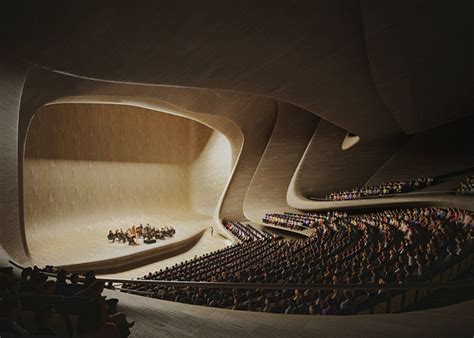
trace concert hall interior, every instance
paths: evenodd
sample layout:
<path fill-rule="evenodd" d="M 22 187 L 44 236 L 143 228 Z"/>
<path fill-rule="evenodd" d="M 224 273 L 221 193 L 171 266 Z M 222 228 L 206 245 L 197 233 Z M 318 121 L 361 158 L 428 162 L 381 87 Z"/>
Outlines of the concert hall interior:
<path fill-rule="evenodd" d="M 159 0 L 151 2 L 103 1 L 60 2 L 54 1 L 7 1 L 0 12 L 2 30 L 0 72 L 0 336 L 119 337 L 238 337 L 242 336 L 471 337 L 474 333 L 474 132 L 474 3 L 470 0 L 443 2 L 420 0 L 393 2 L 364 0 L 272 1 Z"/>

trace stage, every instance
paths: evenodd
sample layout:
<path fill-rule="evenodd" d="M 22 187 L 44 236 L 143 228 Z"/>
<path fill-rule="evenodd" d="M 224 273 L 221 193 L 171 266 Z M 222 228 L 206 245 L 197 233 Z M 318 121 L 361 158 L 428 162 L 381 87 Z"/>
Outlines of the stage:
<path fill-rule="evenodd" d="M 210 233 L 210 227 L 213 221 L 210 217 L 196 214 L 180 216 L 179 220 L 173 220 L 156 215 L 141 218 L 137 223 L 149 224 L 156 227 L 171 226 L 177 231 L 173 237 L 160 240 L 153 244 L 146 244 L 139 240 L 139 245 L 134 246 L 127 243 L 111 243 L 107 238 L 108 231 L 118 228 L 126 229 L 128 224 L 133 224 L 130 219 L 116 219 L 105 217 L 103 222 L 86 225 L 85 219 L 67 224 L 56 224 L 52 222 L 48 227 L 28 228 L 27 237 L 32 263 L 39 266 L 49 265 L 58 266 L 64 266 L 70 270 L 79 270 L 91 268 L 97 271 L 123 271 L 130 268 L 135 269 L 115 275 L 126 278 L 134 278 L 153 270 L 157 266 L 165 266 L 214 250 L 224 247 L 232 243 L 214 231 L 214 237 Z M 155 262 L 149 266 L 136 267 L 146 263 L 150 265 L 150 261 Z M 161 261 L 156 263 L 154 258 Z M 106 266 L 109 270 L 101 269 Z M 134 265 L 129 264 L 134 260 Z"/>

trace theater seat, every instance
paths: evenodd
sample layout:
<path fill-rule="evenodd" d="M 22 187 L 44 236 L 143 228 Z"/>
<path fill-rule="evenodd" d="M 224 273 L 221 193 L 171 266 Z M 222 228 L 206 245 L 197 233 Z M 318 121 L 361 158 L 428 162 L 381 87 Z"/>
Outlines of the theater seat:
<path fill-rule="evenodd" d="M 391 297 L 389 305 L 389 313 L 397 313 L 402 312 L 402 306 L 403 298 L 404 296 L 402 292 Z"/>
<path fill-rule="evenodd" d="M 51 322 L 52 329 L 56 334 L 56 336 L 62 337 L 66 337 L 71 336 L 72 333 L 69 332 L 65 319 L 62 315 L 57 314 L 53 314 Z M 23 327 L 29 331 L 29 332 L 33 333 L 37 332 L 36 316 L 35 312 L 31 311 L 21 311 L 21 318 Z"/>
<path fill-rule="evenodd" d="M 416 302 L 417 290 L 419 290 L 415 288 L 411 288 L 407 290 L 405 294 L 405 298 L 403 306 L 406 307 L 415 303 Z"/>
<path fill-rule="evenodd" d="M 383 314 L 387 313 L 388 307 L 388 302 L 386 301 L 380 301 L 375 304 L 373 308 L 372 314 Z"/>
<path fill-rule="evenodd" d="M 366 315 L 370 314 L 370 308 L 366 308 L 364 309 L 363 309 L 356 314 L 358 315 Z"/>
<path fill-rule="evenodd" d="M 434 276 L 431 281 L 433 283 L 437 283 L 441 282 L 441 276 L 443 275 L 439 274 L 435 276 Z M 429 289 L 429 292 L 432 292 L 437 290 L 440 288 L 433 288 Z"/>
<path fill-rule="evenodd" d="M 442 282 L 449 281 L 450 279 L 451 272 L 451 268 L 447 268 L 442 274 L 441 280 Z"/>
<path fill-rule="evenodd" d="M 452 268 L 450 278 L 450 280 L 454 280 L 457 279 L 457 278 L 459 274 L 460 267 L 460 263 L 456 263 Z"/>
<path fill-rule="evenodd" d="M 426 288 L 420 288 L 418 291 L 418 295 L 416 300 L 417 302 L 421 300 L 427 296 L 428 294 L 430 289 Z"/>
<path fill-rule="evenodd" d="M 463 274 L 467 269 L 468 263 L 468 258 L 469 257 L 465 258 L 461 261 L 459 270 L 459 274 Z"/>

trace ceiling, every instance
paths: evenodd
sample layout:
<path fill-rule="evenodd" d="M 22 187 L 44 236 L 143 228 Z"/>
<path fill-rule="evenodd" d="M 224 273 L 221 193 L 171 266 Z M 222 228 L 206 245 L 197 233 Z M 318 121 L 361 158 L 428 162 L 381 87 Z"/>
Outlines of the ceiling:
<path fill-rule="evenodd" d="M 461 0 L 449 4 L 418 0 L 392 2 L 332 0 L 322 1 L 180 1 L 145 1 L 141 6 L 129 1 L 33 2 L 26 4 L 19 1 L 4 19 L 10 39 L 4 46 L 35 65 L 88 78 L 122 82 L 218 89 L 261 95 L 296 105 L 364 138 L 378 138 L 401 133 L 414 134 L 474 113 L 473 19 L 474 9 L 473 1 Z"/>

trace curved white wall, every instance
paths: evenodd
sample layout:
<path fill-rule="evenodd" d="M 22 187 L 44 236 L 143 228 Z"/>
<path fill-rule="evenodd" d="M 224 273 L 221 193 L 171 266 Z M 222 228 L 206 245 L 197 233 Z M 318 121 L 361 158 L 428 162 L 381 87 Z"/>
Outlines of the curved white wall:
<path fill-rule="evenodd" d="M 23 171 L 24 207 L 26 236 L 32 257 L 44 250 L 45 245 L 74 236 L 77 241 L 87 240 L 90 232 L 96 232 L 98 236 L 105 236 L 106 229 L 130 226 L 139 223 L 165 224 L 176 225 L 201 215 L 211 220 L 230 175 L 231 153 L 229 142 L 224 135 L 190 119 L 131 106 L 91 104 L 57 104 L 42 107 L 32 120 L 28 133 Z"/>

